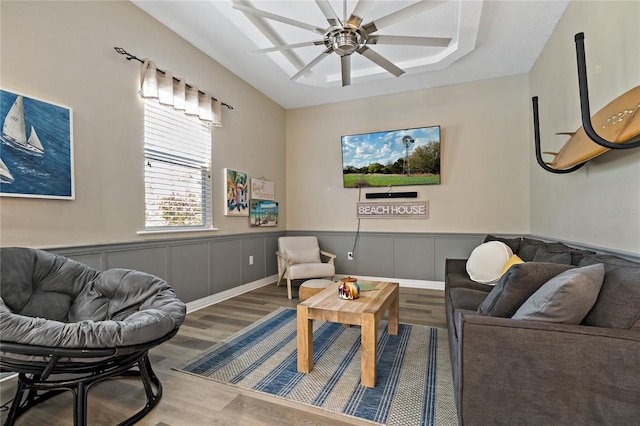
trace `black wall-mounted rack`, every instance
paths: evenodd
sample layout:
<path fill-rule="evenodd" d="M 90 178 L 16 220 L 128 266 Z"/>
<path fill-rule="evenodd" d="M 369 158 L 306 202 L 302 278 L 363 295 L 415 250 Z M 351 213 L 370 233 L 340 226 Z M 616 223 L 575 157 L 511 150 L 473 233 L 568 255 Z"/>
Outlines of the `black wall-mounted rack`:
<path fill-rule="evenodd" d="M 616 143 L 606 140 L 597 134 L 592 124 L 589 97 L 584 41 L 584 33 L 577 33 L 574 38 L 576 49 L 576 54 L 581 113 L 583 128 L 588 137 L 595 143 L 606 148 L 613 149 L 630 149 L 640 147 L 640 136 L 636 137 L 624 142 Z M 543 161 L 540 143 L 539 119 L 538 106 L 538 96 L 532 97 L 535 148 L 536 158 L 538 163 L 543 169 L 552 173 L 561 174 L 570 173 L 579 169 L 586 163 L 586 161 L 567 169 L 554 169 Z"/>

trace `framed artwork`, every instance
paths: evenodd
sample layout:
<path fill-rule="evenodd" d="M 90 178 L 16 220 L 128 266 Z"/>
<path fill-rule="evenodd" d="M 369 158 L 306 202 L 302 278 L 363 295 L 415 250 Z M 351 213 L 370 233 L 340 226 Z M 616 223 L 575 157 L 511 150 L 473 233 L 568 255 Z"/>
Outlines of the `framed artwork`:
<path fill-rule="evenodd" d="M 248 203 L 249 195 L 249 189 L 248 187 L 249 181 L 247 173 L 242 172 L 227 168 L 224 168 L 224 174 L 226 201 L 225 216 L 249 216 L 249 207 Z"/>
<path fill-rule="evenodd" d="M 251 178 L 251 199 L 271 200 L 275 200 L 274 182 L 273 182 L 257 178 Z"/>
<path fill-rule="evenodd" d="M 0 196 L 60 199 L 75 199 L 74 178 L 72 124 L 72 112 L 70 108 L 54 104 L 24 95 L 0 89 L 0 120 L 2 127 L 0 150 Z"/>
<path fill-rule="evenodd" d="M 278 222 L 278 203 L 271 200 L 264 200 L 250 199 L 250 227 L 260 227 L 277 226 Z"/>

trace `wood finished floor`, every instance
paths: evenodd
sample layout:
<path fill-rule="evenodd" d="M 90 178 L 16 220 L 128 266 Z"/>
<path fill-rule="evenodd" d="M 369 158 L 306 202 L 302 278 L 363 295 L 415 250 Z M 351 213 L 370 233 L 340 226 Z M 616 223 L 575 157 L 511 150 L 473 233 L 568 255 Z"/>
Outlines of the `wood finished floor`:
<path fill-rule="evenodd" d="M 332 414 L 322 410 L 212 381 L 173 370 L 177 366 L 195 357 L 208 348 L 281 307 L 294 307 L 298 304 L 296 287 L 293 301 L 286 298 L 286 286 L 277 287 L 272 284 L 189 314 L 177 335 L 171 340 L 152 350 L 150 356 L 153 368 L 163 385 L 163 396 L 157 407 L 137 424 L 159 426 L 205 425 L 309 425 L 372 425 L 370 423 Z M 97 384 L 89 394 L 89 425 L 114 425 L 140 408 L 145 399 L 143 387 L 138 380 L 115 380 Z M 444 291 L 406 288 L 400 288 L 400 322 L 445 328 Z M 72 396 L 70 392 L 66 392 L 31 409 L 19 418 L 15 425 L 72 425 Z M 0 387 L 0 399 L 3 404 L 12 398 L 16 387 L 4 382 Z M 7 411 L 0 413 L 0 420 L 4 423 Z"/>

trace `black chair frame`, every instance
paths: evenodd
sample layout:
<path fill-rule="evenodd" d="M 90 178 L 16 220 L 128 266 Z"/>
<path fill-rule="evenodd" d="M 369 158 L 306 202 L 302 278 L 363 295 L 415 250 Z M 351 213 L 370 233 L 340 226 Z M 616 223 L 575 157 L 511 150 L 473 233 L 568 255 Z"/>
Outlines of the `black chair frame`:
<path fill-rule="evenodd" d="M 139 345 L 104 349 L 98 348 L 55 348 L 0 341 L 0 352 L 11 354 L 39 357 L 46 357 L 48 361 L 35 361 L 4 356 L 0 356 L 0 370 L 18 372 L 17 390 L 4 426 L 12 426 L 18 417 L 32 407 L 65 391 L 72 391 L 74 399 L 74 426 L 85 426 L 87 422 L 87 404 L 88 392 L 93 385 L 108 379 L 125 378 L 140 378 L 144 386 L 147 399 L 145 406 L 133 415 L 117 425 L 122 426 L 135 424 L 153 409 L 162 397 L 162 385 L 152 369 L 148 356 L 148 350 L 170 339 L 178 332 L 177 328 L 160 339 Z"/>

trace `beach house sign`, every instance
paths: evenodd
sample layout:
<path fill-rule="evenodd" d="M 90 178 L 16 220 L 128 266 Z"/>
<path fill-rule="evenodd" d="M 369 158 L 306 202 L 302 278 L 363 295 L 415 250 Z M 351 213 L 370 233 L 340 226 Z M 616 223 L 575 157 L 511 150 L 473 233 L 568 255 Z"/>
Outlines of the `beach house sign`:
<path fill-rule="evenodd" d="M 357 202 L 357 218 L 393 218 L 398 219 L 402 218 L 419 219 L 428 219 L 428 201 L 414 201 L 412 202 Z"/>

